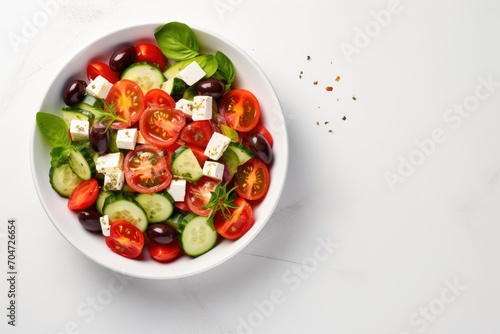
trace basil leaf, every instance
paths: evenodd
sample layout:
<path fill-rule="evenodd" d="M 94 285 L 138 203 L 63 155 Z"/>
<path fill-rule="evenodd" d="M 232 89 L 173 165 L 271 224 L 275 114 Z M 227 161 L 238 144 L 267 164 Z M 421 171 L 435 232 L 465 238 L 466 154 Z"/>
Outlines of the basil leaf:
<path fill-rule="evenodd" d="M 71 145 L 71 141 L 68 134 L 68 128 L 66 124 L 62 118 L 58 116 L 49 113 L 43 112 L 38 112 L 36 116 L 36 120 L 38 127 L 43 135 L 52 147 L 67 147 Z"/>
<path fill-rule="evenodd" d="M 60 147 L 54 147 L 51 151 L 50 153 L 51 157 L 51 163 L 50 161 L 51 166 L 55 167 L 59 167 L 64 164 L 68 163 L 69 159 L 70 150 L 69 147 L 62 147 L 58 146 Z"/>
<path fill-rule="evenodd" d="M 224 80 L 227 84 L 231 84 L 234 80 L 236 75 L 234 67 L 230 59 L 223 53 L 219 51 L 217 51 L 215 55 L 215 59 L 217 60 L 218 65 L 217 72 L 216 72 L 218 77 Z"/>
<path fill-rule="evenodd" d="M 195 34 L 190 27 L 183 23 L 177 22 L 170 22 L 158 28 L 154 34 L 158 46 L 167 58 L 177 61 L 189 59 L 198 55 L 199 47 Z"/>

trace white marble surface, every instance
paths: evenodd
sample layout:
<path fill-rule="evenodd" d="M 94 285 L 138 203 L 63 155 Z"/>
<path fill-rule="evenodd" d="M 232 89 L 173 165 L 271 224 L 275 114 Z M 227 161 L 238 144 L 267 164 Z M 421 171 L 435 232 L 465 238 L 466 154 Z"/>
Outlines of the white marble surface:
<path fill-rule="evenodd" d="M 500 333 L 500 182 L 500 50 L 497 34 L 500 30 L 500 3 L 489 0 L 316 1 L 213 0 L 161 1 L 30 1 L 14 2 L 1 12 L 0 141 L 2 184 L 0 267 L 6 275 L 8 218 L 18 220 L 18 278 L 15 328 L 7 324 L 8 281 L 0 279 L 1 333 L 288 333 L 397 334 L 436 333 Z M 34 117 L 47 86 L 60 65 L 81 46 L 109 30 L 135 24 L 175 20 L 204 26 L 237 43 L 264 69 L 282 101 L 290 137 L 290 168 L 284 192 L 275 214 L 257 238 L 242 252 L 219 267 L 190 278 L 165 281 L 126 279 L 92 263 L 63 239 L 49 221 L 38 200 L 30 174 L 28 148 Z M 26 38 L 15 46 L 8 37 Z M 32 23 L 40 24 L 34 32 L 25 27 Z"/>

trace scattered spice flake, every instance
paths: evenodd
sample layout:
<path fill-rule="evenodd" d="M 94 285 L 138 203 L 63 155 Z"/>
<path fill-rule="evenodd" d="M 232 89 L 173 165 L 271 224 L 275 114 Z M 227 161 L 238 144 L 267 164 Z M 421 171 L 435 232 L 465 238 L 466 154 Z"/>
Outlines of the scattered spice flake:
<path fill-rule="evenodd" d="M 341 78 L 339 77 L 341 76 L 337 76 L 335 80 L 337 82 L 339 82 Z"/>
<path fill-rule="evenodd" d="M 312 59 L 311 58 L 309 55 L 305 58 L 308 60 Z"/>
<path fill-rule="evenodd" d="M 324 123 L 325 125 L 329 124 L 329 121 L 325 121 Z"/>
<path fill-rule="evenodd" d="M 333 89 L 333 87 L 332 86 L 328 86 L 324 89 L 326 89 L 326 91 L 332 91 Z"/>
<path fill-rule="evenodd" d="M 319 125 L 321 124 L 317 121 L 316 120 L 316 125 L 320 126 Z"/>
<path fill-rule="evenodd" d="M 299 76 L 300 80 L 302 77 L 303 71 L 300 71 Z"/>
<path fill-rule="evenodd" d="M 346 120 L 346 116 L 343 116 L 342 119 L 344 122 Z"/>
<path fill-rule="evenodd" d="M 353 94 L 352 100 L 356 101 L 357 99 Z"/>
<path fill-rule="evenodd" d="M 327 132 L 332 133 L 333 133 L 333 129 L 332 131 L 331 129 Z"/>
<path fill-rule="evenodd" d="M 313 84 L 316 85 L 318 84 L 318 81 L 314 81 Z"/>
<path fill-rule="evenodd" d="M 341 99 L 337 98 L 337 102 L 338 101 Z"/>

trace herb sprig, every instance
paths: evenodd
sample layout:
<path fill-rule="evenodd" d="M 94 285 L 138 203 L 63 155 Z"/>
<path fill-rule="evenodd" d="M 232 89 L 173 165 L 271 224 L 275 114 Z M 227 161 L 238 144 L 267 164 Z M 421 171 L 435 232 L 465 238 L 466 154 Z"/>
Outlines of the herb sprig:
<path fill-rule="evenodd" d="M 117 115 L 116 112 L 115 105 L 109 103 L 104 99 L 98 99 L 103 103 L 103 108 L 94 108 L 92 112 L 96 118 L 97 122 L 98 122 L 106 126 L 105 131 L 108 131 L 112 124 L 116 121 L 122 122 L 126 122 L 126 120 Z"/>
<path fill-rule="evenodd" d="M 211 219 L 219 210 L 223 216 L 226 220 L 230 218 L 231 214 L 231 210 L 238 207 L 233 203 L 237 195 L 235 191 L 236 186 L 227 191 L 228 182 L 222 185 L 218 183 L 211 195 L 209 202 L 202 207 L 204 209 L 211 209 L 209 216 Z"/>

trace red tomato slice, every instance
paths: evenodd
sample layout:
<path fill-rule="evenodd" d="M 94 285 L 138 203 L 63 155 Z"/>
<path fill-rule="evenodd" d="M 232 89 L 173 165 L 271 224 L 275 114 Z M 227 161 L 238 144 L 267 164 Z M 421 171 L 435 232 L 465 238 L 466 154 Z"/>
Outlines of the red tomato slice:
<path fill-rule="evenodd" d="M 153 145 L 144 144 L 136 147 L 136 149 L 127 153 L 124 160 L 124 170 L 126 182 L 134 191 L 142 193 L 152 193 L 157 192 L 166 188 L 169 186 L 172 179 L 172 175 L 168 168 L 167 160 L 162 151 Z"/>
<path fill-rule="evenodd" d="M 116 83 L 119 79 L 119 77 L 117 73 L 111 70 L 111 69 L 108 64 L 101 62 L 97 61 L 93 61 L 88 64 L 87 69 L 87 77 L 89 81 L 93 81 L 96 77 L 100 75 L 106 79 L 112 84 Z"/>
<path fill-rule="evenodd" d="M 195 145 L 199 147 L 206 147 L 212 135 L 212 130 L 211 121 L 207 120 L 202 120 L 200 121 L 193 121 L 186 125 L 182 130 L 179 138 L 186 143 Z"/>
<path fill-rule="evenodd" d="M 185 201 L 190 210 L 196 214 L 203 216 L 207 216 L 211 213 L 211 209 L 207 209 L 201 208 L 208 203 L 211 197 L 211 193 L 216 187 L 220 182 L 214 179 L 204 176 L 195 183 L 187 182 Z"/>
<path fill-rule="evenodd" d="M 144 236 L 140 229 L 131 223 L 125 220 L 118 220 L 111 223 L 110 228 L 110 236 L 106 237 L 105 240 L 108 247 L 114 252 L 122 256 L 129 258 L 136 258 L 141 254 L 144 244 Z"/>
<path fill-rule="evenodd" d="M 185 124 L 185 117 L 182 111 L 172 108 L 164 106 L 163 107 L 155 106 L 146 109 L 143 113 L 139 122 L 139 127 L 142 135 L 148 143 L 162 147 L 167 147 L 175 143 L 181 131 Z"/>
<path fill-rule="evenodd" d="M 156 105 L 157 106 L 166 106 L 171 108 L 175 108 L 176 104 L 174 99 L 165 91 L 159 88 L 155 88 L 148 91 L 145 96 L 145 100 L 146 106 Z"/>
<path fill-rule="evenodd" d="M 261 113 L 260 105 L 256 97 L 249 91 L 242 89 L 234 89 L 224 95 L 219 106 L 219 111 L 231 127 L 240 132 L 247 132 L 253 129 L 259 121 Z"/>
<path fill-rule="evenodd" d="M 241 197 L 237 197 L 233 203 L 238 207 L 229 209 L 230 211 L 230 215 L 228 219 L 225 218 L 220 210 L 214 215 L 214 226 L 217 232 L 222 236 L 227 239 L 233 240 L 241 238 L 253 225 L 255 221 L 252 208 L 248 202 Z"/>
<path fill-rule="evenodd" d="M 152 43 L 142 42 L 144 43 L 139 43 L 135 46 L 137 51 L 135 62 L 147 62 L 160 68 L 162 72 L 165 70 L 166 64 L 166 60 L 167 60 L 165 56 L 159 48 L 159 47 Z"/>
<path fill-rule="evenodd" d="M 237 186 L 236 191 L 239 196 L 248 200 L 257 200 L 263 197 L 267 192 L 270 180 L 269 171 L 266 165 L 260 160 L 256 158 L 252 158 L 243 165 L 239 167 L 234 177 L 235 186 Z"/>
<path fill-rule="evenodd" d="M 114 105 L 114 110 L 117 116 L 125 120 L 124 122 L 115 121 L 111 126 L 114 129 L 121 129 L 128 128 L 139 120 L 145 108 L 144 95 L 140 87 L 134 81 L 123 79 L 114 84 L 107 96 L 106 100 L 109 104 Z"/>
<path fill-rule="evenodd" d="M 97 199 L 99 192 L 99 186 L 97 180 L 93 178 L 88 180 L 82 181 L 72 192 L 70 196 L 67 204 L 69 209 L 77 211 L 86 209 L 93 205 Z"/>
<path fill-rule="evenodd" d="M 181 202 L 174 202 L 174 206 L 179 210 L 182 212 L 186 213 L 191 212 L 191 211 L 185 201 Z"/>
<path fill-rule="evenodd" d="M 169 262 L 173 260 L 178 257 L 181 252 L 181 248 L 178 240 L 176 239 L 168 244 L 160 244 L 153 241 L 148 241 L 148 251 L 152 257 L 156 260 L 160 262 Z"/>

